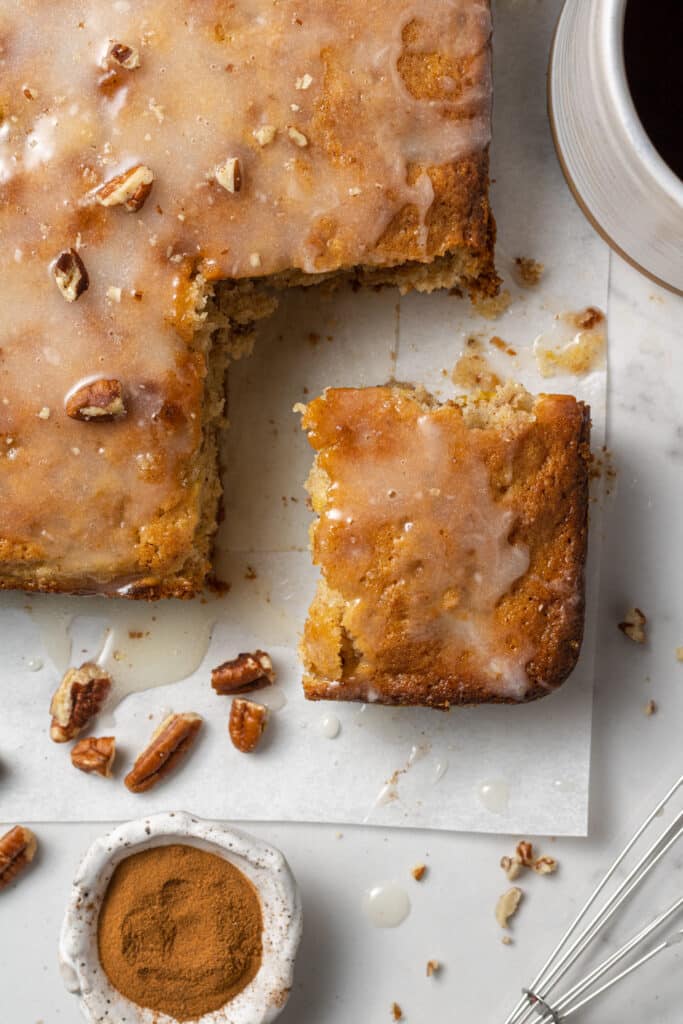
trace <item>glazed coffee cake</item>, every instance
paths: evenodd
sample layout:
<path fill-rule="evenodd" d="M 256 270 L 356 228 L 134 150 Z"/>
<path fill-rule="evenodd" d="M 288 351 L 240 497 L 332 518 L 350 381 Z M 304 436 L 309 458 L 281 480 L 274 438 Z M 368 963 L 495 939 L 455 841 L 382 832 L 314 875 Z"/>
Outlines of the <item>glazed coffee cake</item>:
<path fill-rule="evenodd" d="M 303 425 L 317 454 L 308 485 L 317 519 L 311 528 L 312 551 L 322 572 L 303 638 L 304 686 L 308 699 L 360 700 L 389 704 L 419 704 L 444 708 L 455 704 L 530 701 L 558 687 L 574 667 L 582 639 L 584 600 L 583 572 L 586 550 L 590 419 L 587 406 L 568 395 L 542 395 L 535 398 L 518 386 L 505 384 L 492 393 L 441 405 L 425 392 L 402 386 L 330 390 L 303 409 Z"/>
<path fill-rule="evenodd" d="M 493 264 L 494 226 L 487 199 L 490 120 L 490 20 L 488 0 L 202 0 L 135 0 L 15 0 L 0 9 L 0 390 L 0 587 L 142 596 L 188 596 L 203 587 L 220 496 L 215 442 L 223 417 L 223 377 L 229 357 L 247 350 L 254 321 L 272 311 L 279 289 L 314 284 L 328 277 L 425 290 L 447 287 L 487 296 L 499 286 Z"/>

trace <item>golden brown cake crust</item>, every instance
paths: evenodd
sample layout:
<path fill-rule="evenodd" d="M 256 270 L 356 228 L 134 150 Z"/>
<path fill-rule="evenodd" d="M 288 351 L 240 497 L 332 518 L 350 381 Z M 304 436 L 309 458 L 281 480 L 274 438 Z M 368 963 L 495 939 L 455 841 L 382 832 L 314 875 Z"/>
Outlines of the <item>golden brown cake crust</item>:
<path fill-rule="evenodd" d="M 405 388 L 333 389 L 307 406 L 302 423 L 318 456 L 308 484 L 318 518 L 312 529 L 313 560 L 321 566 L 322 579 L 307 620 L 302 647 L 305 694 L 310 699 L 372 700 L 389 704 L 420 704 L 444 708 L 453 704 L 532 701 L 560 685 L 576 664 L 582 639 L 584 606 L 583 577 L 587 538 L 589 409 L 571 396 L 551 395 L 513 400 L 513 405 L 438 406 Z M 459 560 L 472 554 L 462 542 L 463 511 L 451 537 L 442 506 L 464 489 L 467 503 L 477 506 L 482 532 L 489 531 L 489 549 L 473 567 L 498 579 L 486 606 L 475 604 L 469 569 L 457 579 Z M 421 466 L 433 456 L 441 492 L 429 505 L 432 524 L 422 530 L 419 519 L 426 506 L 409 495 L 398 516 L 388 510 L 384 492 L 395 444 L 400 444 L 405 478 L 393 468 L 393 498 L 401 497 L 401 479 L 417 487 L 434 480 Z M 475 655 L 451 624 L 461 614 L 475 620 Z M 439 425 L 434 453 L 427 452 L 420 425 Z M 376 509 L 369 518 L 362 506 L 375 489 Z M 409 548 L 399 528 L 410 521 Z M 486 471 L 486 492 L 482 491 L 478 466 Z M 401 580 L 397 568 L 413 572 Z M 436 557 L 445 568 L 429 566 Z M 503 668 L 499 679 L 491 666 Z M 375 476 L 369 485 L 362 474 Z"/>

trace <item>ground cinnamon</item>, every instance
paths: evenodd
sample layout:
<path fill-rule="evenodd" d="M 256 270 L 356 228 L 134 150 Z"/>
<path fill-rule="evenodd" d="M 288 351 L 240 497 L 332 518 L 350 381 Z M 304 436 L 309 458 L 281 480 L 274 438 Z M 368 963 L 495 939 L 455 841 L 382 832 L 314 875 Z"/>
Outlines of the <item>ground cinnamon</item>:
<path fill-rule="evenodd" d="M 112 985 L 131 1001 L 181 1021 L 193 1020 L 226 1004 L 248 985 L 260 967 L 262 955 L 262 914 L 258 893 L 247 877 L 226 859 L 192 846 L 177 844 L 152 848 L 130 856 L 117 866 L 105 894 L 97 926 L 100 961 Z"/>

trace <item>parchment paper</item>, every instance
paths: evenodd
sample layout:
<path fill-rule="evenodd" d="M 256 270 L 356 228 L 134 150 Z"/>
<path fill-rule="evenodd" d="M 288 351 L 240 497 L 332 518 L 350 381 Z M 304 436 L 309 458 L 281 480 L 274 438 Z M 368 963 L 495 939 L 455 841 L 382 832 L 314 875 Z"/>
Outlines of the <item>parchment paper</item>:
<path fill-rule="evenodd" d="M 262 329 L 255 354 L 232 368 L 230 382 L 230 430 L 225 439 L 226 520 L 219 539 L 219 574 L 232 584 L 229 593 L 201 604 L 141 606 L 106 601 L 8 595 L 0 599 L 0 820 L 113 820 L 180 806 L 204 816 L 234 819 L 330 821 L 448 829 L 580 835 L 586 832 L 594 652 L 600 515 L 600 500 L 592 503 L 587 628 L 579 666 L 559 692 L 527 707 L 454 710 L 450 713 L 304 702 L 295 647 L 317 576 L 306 550 L 309 519 L 302 485 L 310 465 L 310 451 L 291 407 L 327 386 L 380 384 L 391 377 L 423 383 L 443 399 L 455 393 L 448 375 L 474 333 L 501 376 L 514 376 L 534 391 L 569 391 L 591 402 L 595 450 L 603 444 L 606 400 L 605 366 L 584 377 L 540 378 L 532 352 L 538 335 L 551 336 L 555 315 L 591 305 L 606 309 L 608 262 L 606 249 L 586 223 L 566 189 L 552 149 L 545 109 L 545 74 L 550 38 L 560 1 L 539 5 L 500 2 L 495 13 L 495 109 L 492 199 L 499 227 L 498 266 L 513 302 L 497 321 L 484 320 L 466 301 L 443 294 L 400 298 L 394 291 L 291 294 L 283 299 L 278 314 Z M 191 674 L 182 681 L 131 695 L 93 727 L 92 734 L 116 733 L 120 750 L 116 781 L 87 777 L 71 768 L 67 748 L 48 741 L 48 702 L 65 665 L 99 655 L 111 622 L 146 635 L 127 645 L 127 672 L 144 683 Z M 254 646 L 270 650 L 280 677 L 275 695 L 258 694 L 275 705 L 264 745 L 250 757 L 235 752 L 226 734 L 230 699 L 217 697 L 209 686 L 210 667 Z M 206 716 L 203 736 L 186 764 L 165 784 L 143 796 L 129 794 L 120 779 L 161 718 L 170 710 L 194 710 Z M 525 291 L 514 282 L 511 265 L 518 254 L 544 262 L 547 271 L 539 287 Z M 340 721 L 336 739 L 323 736 L 321 721 L 331 714 Z M 519 353 L 514 359 L 487 344 L 495 333 Z M 213 621 L 210 647 L 202 659 Z"/>

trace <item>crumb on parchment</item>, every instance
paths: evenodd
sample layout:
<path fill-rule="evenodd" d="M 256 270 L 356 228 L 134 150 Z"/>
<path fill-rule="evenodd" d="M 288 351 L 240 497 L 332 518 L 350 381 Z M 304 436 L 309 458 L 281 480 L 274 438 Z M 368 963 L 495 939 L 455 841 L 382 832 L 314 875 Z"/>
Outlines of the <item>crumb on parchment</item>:
<path fill-rule="evenodd" d="M 451 375 L 451 379 L 456 386 L 465 390 L 492 391 L 501 384 L 501 379 L 493 370 L 485 356 L 478 352 L 470 352 L 462 355 L 456 363 Z"/>
<path fill-rule="evenodd" d="M 516 273 L 515 275 L 518 282 L 522 287 L 530 288 L 538 285 L 542 278 L 545 270 L 544 264 L 532 258 L 519 256 L 514 259 Z"/>
<path fill-rule="evenodd" d="M 496 296 L 492 297 L 479 297 L 473 300 L 473 305 L 476 312 L 485 319 L 494 320 L 503 315 L 512 303 L 512 297 L 509 291 L 506 289 Z"/>
<path fill-rule="evenodd" d="M 605 315 L 595 307 L 587 307 L 582 310 L 562 313 L 555 317 L 556 327 L 561 329 L 565 325 L 563 333 L 568 329 L 576 334 L 563 344 L 547 345 L 543 336 L 537 339 L 534 345 L 534 353 L 540 374 L 545 378 L 567 373 L 576 376 L 584 376 L 604 364 L 606 340 L 605 323 Z"/>

